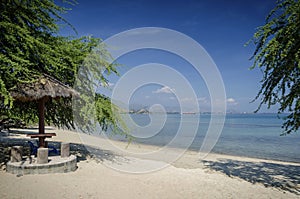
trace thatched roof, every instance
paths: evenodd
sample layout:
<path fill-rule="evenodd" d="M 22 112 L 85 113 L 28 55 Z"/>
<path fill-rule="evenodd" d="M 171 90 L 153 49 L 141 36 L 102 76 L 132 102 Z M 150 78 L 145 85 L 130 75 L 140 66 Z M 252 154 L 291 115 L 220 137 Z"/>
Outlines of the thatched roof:
<path fill-rule="evenodd" d="M 38 80 L 31 83 L 25 84 L 20 84 L 10 91 L 11 96 L 16 99 L 22 101 L 31 101 L 38 100 L 44 97 L 58 98 L 59 97 L 66 97 L 79 96 L 78 92 L 54 78 L 48 75 L 45 74 L 41 76 L 37 79 Z"/>

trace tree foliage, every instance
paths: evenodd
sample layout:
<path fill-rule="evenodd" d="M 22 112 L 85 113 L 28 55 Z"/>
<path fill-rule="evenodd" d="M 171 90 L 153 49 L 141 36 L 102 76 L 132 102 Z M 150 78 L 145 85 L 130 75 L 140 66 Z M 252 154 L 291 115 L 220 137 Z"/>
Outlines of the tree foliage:
<path fill-rule="evenodd" d="M 66 13 L 67 9 L 57 5 L 51 0 L 1 0 L 0 5 L 0 108 L 0 117 L 18 118 L 28 123 L 35 123 L 37 120 L 37 103 L 33 102 L 23 103 L 18 101 L 14 101 L 9 92 L 15 85 L 22 83 L 29 83 L 35 80 L 37 76 L 45 73 L 53 77 L 70 86 L 74 85 L 78 71 L 83 62 L 89 62 L 94 65 L 94 70 L 91 70 L 98 82 L 108 82 L 102 72 L 105 71 L 117 73 L 115 64 L 111 64 L 109 54 L 101 43 L 100 39 L 87 36 L 78 38 L 64 37 L 59 35 L 59 24 L 69 24 L 60 15 Z M 69 128 L 74 127 L 74 119 L 72 113 L 72 99 L 62 99 L 56 100 L 51 100 L 46 103 L 46 122 L 60 127 L 65 126 Z M 103 96 L 96 96 L 93 106 L 99 108 L 96 112 L 100 124 L 104 129 L 111 125 L 117 128 L 117 119 L 110 110 L 111 104 L 109 100 Z M 105 100 L 103 105 L 96 105 Z M 97 56 L 95 53 L 100 54 L 104 56 Z"/>
<path fill-rule="evenodd" d="M 280 105 L 278 112 L 279 113 L 289 112 L 289 114 L 285 119 L 283 126 L 285 130 L 284 135 L 298 130 L 300 126 L 300 4 L 298 0 L 279 0 L 276 7 L 273 9 L 267 17 L 265 25 L 258 28 L 258 29 L 254 36 L 253 41 L 256 47 L 253 57 L 254 61 L 253 68 L 258 67 L 262 68 L 263 73 L 262 86 L 255 98 L 260 100 L 259 110 L 263 104 L 267 104 L 268 108 L 276 104 Z"/>

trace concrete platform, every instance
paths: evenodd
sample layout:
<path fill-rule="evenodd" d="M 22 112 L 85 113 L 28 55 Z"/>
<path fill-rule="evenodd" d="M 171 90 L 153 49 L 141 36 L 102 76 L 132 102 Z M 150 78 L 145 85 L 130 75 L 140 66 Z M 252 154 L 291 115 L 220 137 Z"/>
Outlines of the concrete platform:
<path fill-rule="evenodd" d="M 27 159 L 20 162 L 8 162 L 6 166 L 6 171 L 9 173 L 20 175 L 34 174 L 38 174 L 59 173 L 64 173 L 74 171 L 77 169 L 77 160 L 76 156 L 72 155 L 71 156 L 63 158 L 59 156 L 49 156 L 49 160 L 48 163 L 44 164 L 37 164 L 37 159 L 33 157 L 34 158 L 27 158 Z"/>

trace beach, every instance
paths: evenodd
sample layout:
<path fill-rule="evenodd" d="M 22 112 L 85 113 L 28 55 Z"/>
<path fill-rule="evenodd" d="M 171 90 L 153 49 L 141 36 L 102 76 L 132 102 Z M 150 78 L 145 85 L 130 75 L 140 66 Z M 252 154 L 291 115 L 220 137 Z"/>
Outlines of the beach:
<path fill-rule="evenodd" d="M 174 162 L 164 162 L 174 149 L 168 149 L 165 157 L 155 157 L 143 155 L 149 151 L 155 151 L 159 147 L 139 144 L 133 142 L 129 145 L 125 142 L 112 141 L 113 145 L 106 139 L 92 137 L 88 135 L 80 135 L 72 131 L 47 127 L 46 132 L 54 132 L 58 135 L 48 140 L 52 143 L 71 142 L 71 153 L 77 155 L 78 165 L 76 172 L 49 174 L 16 176 L 5 172 L 5 167 L 3 166 L 0 173 L 0 198 L 254 198 L 300 198 L 300 164 L 287 162 L 233 156 L 209 153 L 205 158 L 199 158 L 199 154 L 194 151 L 187 151 L 178 159 Z M 12 133 L 1 137 L 1 142 L 12 142 L 25 141 L 27 130 L 18 130 L 18 134 Z M 96 144 L 101 146 L 95 154 L 93 148 Z M 131 151 L 132 156 L 121 152 L 126 150 Z M 146 172 L 142 168 L 157 168 Z M 115 146 L 122 150 L 115 151 Z M 91 148 L 85 145 L 89 143 Z M 31 129 L 30 132 L 38 130 Z M 141 154 L 135 155 L 138 151 Z"/>

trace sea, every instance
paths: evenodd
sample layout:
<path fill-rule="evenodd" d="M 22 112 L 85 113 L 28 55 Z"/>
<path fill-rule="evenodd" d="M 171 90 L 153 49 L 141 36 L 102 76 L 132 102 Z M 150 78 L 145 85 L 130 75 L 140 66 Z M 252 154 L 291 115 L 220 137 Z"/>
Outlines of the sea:
<path fill-rule="evenodd" d="M 216 139 L 216 143 L 210 152 L 222 154 L 257 158 L 293 162 L 300 162 L 300 133 L 296 132 L 286 135 L 282 135 L 283 131 L 282 127 L 283 119 L 286 115 L 280 115 L 270 113 L 266 114 L 226 114 L 224 125 Z M 166 146 L 172 143 L 172 147 L 184 147 L 189 150 L 198 151 L 200 150 L 208 130 L 209 125 L 211 122 L 212 114 L 167 114 L 163 116 L 159 114 L 128 114 L 127 116 L 136 124 L 141 127 L 133 132 L 134 137 L 134 142 L 151 145 L 162 146 Z M 217 125 L 223 126 L 220 124 L 212 124 Z"/>

